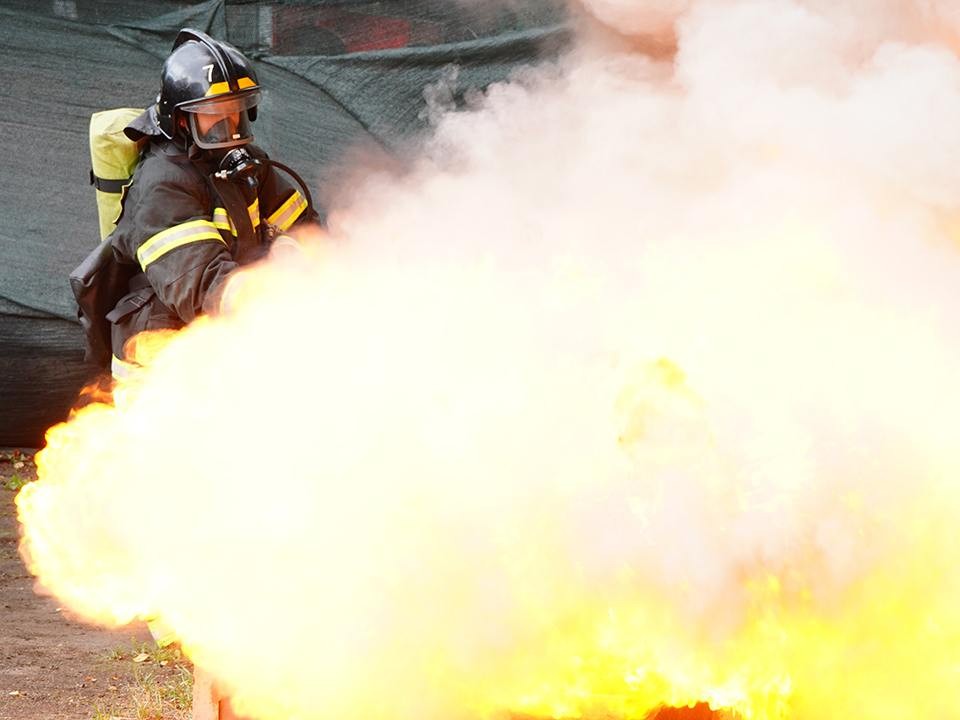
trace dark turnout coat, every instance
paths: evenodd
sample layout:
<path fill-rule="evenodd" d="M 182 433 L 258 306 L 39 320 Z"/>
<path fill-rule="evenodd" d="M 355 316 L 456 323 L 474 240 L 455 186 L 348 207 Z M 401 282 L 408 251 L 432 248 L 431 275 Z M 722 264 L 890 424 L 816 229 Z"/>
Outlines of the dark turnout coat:
<path fill-rule="evenodd" d="M 112 324 L 112 348 L 115 357 L 124 360 L 124 346 L 133 335 L 145 330 L 181 328 L 201 313 L 215 309 L 225 279 L 234 269 L 263 257 L 269 248 L 270 236 L 267 225 L 282 232 L 299 223 L 317 221 L 317 215 L 297 188 L 270 165 L 260 166 L 257 189 L 212 177 L 217 166 L 211 161 L 192 159 L 172 142 L 151 140 L 129 186 L 124 189 L 122 208 L 111 242 L 116 260 L 138 266 L 140 271 L 131 282 L 131 290 L 108 316 Z M 267 158 L 257 146 L 246 145 L 253 157 Z"/>

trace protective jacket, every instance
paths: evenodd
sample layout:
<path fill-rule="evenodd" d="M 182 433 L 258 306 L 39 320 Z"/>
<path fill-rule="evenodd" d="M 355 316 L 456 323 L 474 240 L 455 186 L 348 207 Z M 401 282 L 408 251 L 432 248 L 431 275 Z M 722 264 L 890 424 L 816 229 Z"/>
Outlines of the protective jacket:
<path fill-rule="evenodd" d="M 125 361 L 124 348 L 131 336 L 146 330 L 181 328 L 201 313 L 215 310 L 226 277 L 235 269 L 265 256 L 275 231 L 286 231 L 297 223 L 316 221 L 318 216 L 298 189 L 270 165 L 260 166 L 256 188 L 212 177 L 217 168 L 215 161 L 189 155 L 172 141 L 152 138 L 123 196 L 121 214 L 110 240 L 117 262 L 133 264 L 139 270 L 130 282 L 130 291 L 107 316 L 112 324 L 112 347 L 115 358 Z M 252 144 L 244 146 L 255 158 L 264 159 L 267 154 Z"/>

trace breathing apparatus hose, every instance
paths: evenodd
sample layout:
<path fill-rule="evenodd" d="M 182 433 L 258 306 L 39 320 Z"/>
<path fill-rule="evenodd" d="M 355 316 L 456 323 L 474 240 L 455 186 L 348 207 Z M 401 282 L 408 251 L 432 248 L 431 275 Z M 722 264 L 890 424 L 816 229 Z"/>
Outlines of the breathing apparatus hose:
<path fill-rule="evenodd" d="M 280 162 L 269 158 L 261 159 L 255 158 L 244 148 L 240 147 L 231 150 L 225 154 L 220 163 L 219 169 L 213 176 L 219 179 L 234 182 L 243 181 L 252 189 L 256 188 L 258 183 L 256 175 L 258 168 L 267 165 L 273 166 L 283 171 L 293 178 L 301 188 L 310 208 L 314 208 L 312 196 L 306 184 L 300 175 L 288 166 Z"/>
<path fill-rule="evenodd" d="M 278 161 L 267 158 L 264 164 L 269 164 L 282 170 L 292 177 L 300 186 L 303 191 L 305 199 L 307 200 L 308 205 L 311 209 L 315 209 L 312 196 L 306 184 L 300 175 L 288 166 Z"/>

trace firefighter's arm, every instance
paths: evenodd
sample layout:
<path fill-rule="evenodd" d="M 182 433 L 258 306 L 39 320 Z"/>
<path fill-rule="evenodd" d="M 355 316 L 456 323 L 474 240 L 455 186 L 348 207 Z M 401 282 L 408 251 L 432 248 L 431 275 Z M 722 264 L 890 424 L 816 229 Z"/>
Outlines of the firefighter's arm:
<path fill-rule="evenodd" d="M 138 208 L 135 221 L 138 230 L 136 246 L 132 253 L 162 303 L 173 310 L 187 324 L 198 315 L 216 305 L 214 298 L 227 278 L 237 267 L 213 219 L 206 210 L 209 204 L 199 188 L 169 184 L 161 184 L 153 187 Z"/>
<path fill-rule="evenodd" d="M 301 189 L 273 166 L 268 165 L 260 181 L 261 217 L 280 235 L 290 232 L 292 228 L 321 223 L 318 214 L 314 208 L 309 206 Z"/>

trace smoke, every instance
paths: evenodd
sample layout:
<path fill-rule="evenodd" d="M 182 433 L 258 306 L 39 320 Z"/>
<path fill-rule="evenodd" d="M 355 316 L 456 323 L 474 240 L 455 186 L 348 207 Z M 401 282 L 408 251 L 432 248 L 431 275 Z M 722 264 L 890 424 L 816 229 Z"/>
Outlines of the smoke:
<path fill-rule="evenodd" d="M 647 2 L 639 2 L 628 0 L 584 0 L 583 4 L 588 11 L 599 20 L 613 29 L 626 35 L 661 36 L 672 35 L 675 21 L 689 10 L 693 0 L 651 0 Z"/>
<path fill-rule="evenodd" d="M 243 274 L 224 316 L 197 322 L 156 350 L 147 375 L 118 390 L 116 407 L 89 406 L 51 433 L 38 461 L 42 479 L 18 497 L 31 567 L 43 583 L 88 617 L 111 623 L 156 613 L 176 630 L 192 657 L 217 675 L 243 708 L 261 718 L 473 718 L 508 711 L 562 717 L 608 713 L 638 718 L 660 703 L 709 702 L 753 718 L 956 717 L 960 585 L 956 576 L 960 405 L 958 308 L 960 204 L 960 66 L 952 44 L 960 22 L 950 3 L 749 1 L 630 3 L 597 0 L 587 8 L 626 35 L 674 31 L 677 51 L 669 61 L 593 45 L 492 88 L 467 111 L 442 113 L 414 169 L 370 174 L 298 263 L 282 259 Z"/>

